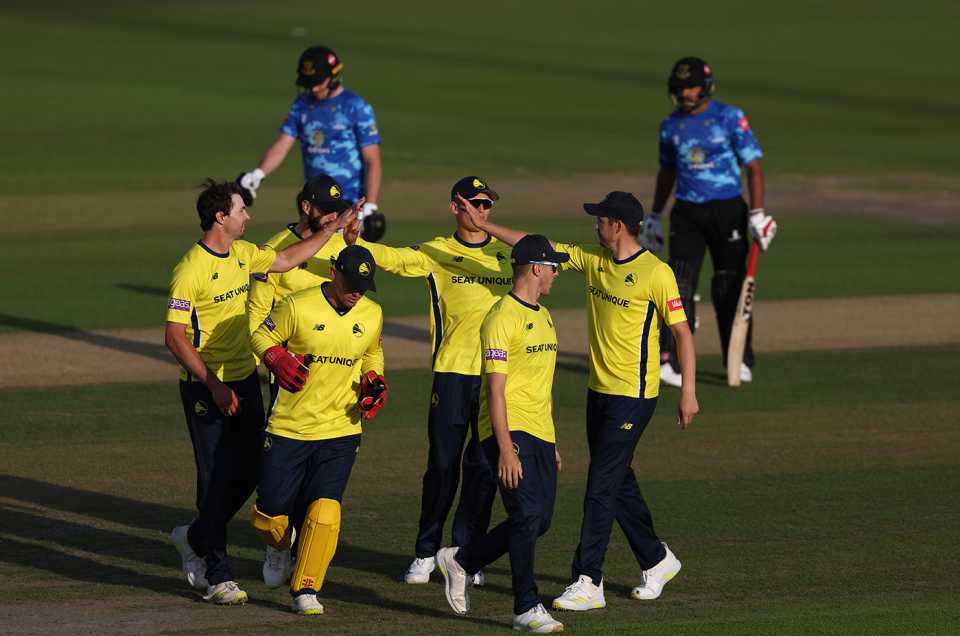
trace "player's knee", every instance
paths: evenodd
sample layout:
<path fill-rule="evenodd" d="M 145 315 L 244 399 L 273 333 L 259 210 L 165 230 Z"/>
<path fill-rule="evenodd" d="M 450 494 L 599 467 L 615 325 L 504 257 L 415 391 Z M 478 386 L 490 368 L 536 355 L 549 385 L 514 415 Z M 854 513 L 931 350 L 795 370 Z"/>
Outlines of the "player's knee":
<path fill-rule="evenodd" d="M 711 283 L 711 291 L 712 297 L 715 307 L 725 306 L 731 302 L 736 303 L 745 274 L 743 271 L 733 270 L 718 270 L 714 273 Z"/>
<path fill-rule="evenodd" d="M 545 515 L 539 518 L 538 536 L 543 536 L 550 528 L 551 524 L 551 520 L 550 516 Z"/>
<path fill-rule="evenodd" d="M 283 550 L 290 547 L 289 519 L 287 515 L 269 515 L 259 510 L 255 502 L 251 509 L 251 523 L 263 542 L 276 548 Z"/>
<path fill-rule="evenodd" d="M 339 501 L 325 498 L 321 498 L 312 502 L 308 507 L 306 517 L 306 522 L 329 527 L 339 527 L 341 518 L 341 506 Z"/>

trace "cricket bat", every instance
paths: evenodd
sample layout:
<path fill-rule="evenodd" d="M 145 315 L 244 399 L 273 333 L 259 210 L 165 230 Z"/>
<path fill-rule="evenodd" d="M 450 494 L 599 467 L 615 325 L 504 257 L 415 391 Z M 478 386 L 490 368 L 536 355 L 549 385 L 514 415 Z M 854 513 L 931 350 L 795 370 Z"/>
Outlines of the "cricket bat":
<path fill-rule="evenodd" d="M 754 298 L 756 286 L 755 276 L 759 249 L 759 243 L 755 240 L 752 245 L 745 278 L 741 290 L 731 330 L 727 353 L 727 381 L 729 386 L 736 387 L 741 384 L 740 375 L 740 369 L 743 358 L 749 328 L 752 317 Z"/>

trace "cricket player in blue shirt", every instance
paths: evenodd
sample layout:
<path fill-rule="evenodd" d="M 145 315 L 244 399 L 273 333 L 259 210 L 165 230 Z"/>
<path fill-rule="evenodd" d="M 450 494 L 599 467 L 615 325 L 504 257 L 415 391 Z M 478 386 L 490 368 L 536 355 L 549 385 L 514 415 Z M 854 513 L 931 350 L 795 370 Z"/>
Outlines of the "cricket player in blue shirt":
<path fill-rule="evenodd" d="M 241 175 L 237 181 L 248 191 L 247 205 L 251 205 L 261 182 L 281 165 L 295 142 L 300 141 L 305 181 L 320 174 L 330 175 L 343 188 L 343 198 L 353 202 L 365 196 L 366 202 L 359 216 L 363 223 L 363 238 L 377 242 L 385 232 L 385 219 L 378 209 L 382 172 L 379 134 L 373 109 L 364 99 L 342 85 L 343 63 L 333 50 L 323 46 L 313 46 L 303 51 L 298 62 L 296 84 L 301 90 L 293 103 L 276 139 L 263 155 L 257 168 Z"/>
<path fill-rule="evenodd" d="M 765 252 L 776 233 L 777 224 L 764 210 L 764 177 L 759 163 L 763 153 L 742 109 L 712 99 L 715 83 L 712 69 L 703 59 L 686 56 L 675 63 L 668 80 L 668 91 L 676 109 L 661 122 L 659 137 L 659 165 L 652 211 L 644 221 L 643 243 L 650 251 L 659 252 L 664 243 L 660 216 L 675 185 L 675 203 L 671 213 L 669 245 L 669 263 L 675 273 L 687 318 L 692 330 L 695 324 L 694 296 L 706 248 L 710 251 L 714 269 L 711 292 L 725 358 L 740 289 L 745 275 L 749 232 Z M 665 330 L 661 347 L 662 354 L 661 383 L 679 387 L 682 382 L 670 332 Z M 742 382 L 751 382 L 754 359 L 751 343 L 752 320 L 740 373 Z M 750 206 L 741 197 L 741 165 L 746 171 Z"/>

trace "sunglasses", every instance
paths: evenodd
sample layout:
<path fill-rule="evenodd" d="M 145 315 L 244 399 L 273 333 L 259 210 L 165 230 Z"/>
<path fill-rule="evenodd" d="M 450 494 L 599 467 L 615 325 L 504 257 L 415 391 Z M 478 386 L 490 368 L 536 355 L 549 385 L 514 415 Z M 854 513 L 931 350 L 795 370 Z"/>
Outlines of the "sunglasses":
<path fill-rule="evenodd" d="M 559 268 L 559 264 L 545 261 L 531 261 L 531 264 L 536 264 L 544 266 L 548 266 L 552 268 L 553 272 L 556 273 Z"/>
<path fill-rule="evenodd" d="M 467 200 L 476 208 L 482 210 L 488 210 L 492 208 L 494 204 L 493 200 L 488 199 L 484 199 L 477 198 Z"/>

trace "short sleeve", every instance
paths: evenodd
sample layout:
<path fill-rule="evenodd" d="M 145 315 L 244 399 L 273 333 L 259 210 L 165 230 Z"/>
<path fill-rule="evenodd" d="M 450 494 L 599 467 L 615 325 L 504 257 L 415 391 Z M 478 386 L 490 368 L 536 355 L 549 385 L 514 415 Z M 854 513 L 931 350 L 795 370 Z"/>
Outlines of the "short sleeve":
<path fill-rule="evenodd" d="M 747 117 L 741 109 L 733 109 L 732 114 L 728 122 L 728 131 L 730 135 L 732 146 L 740 163 L 745 164 L 760 158 L 764 155 L 762 150 L 751 128 Z"/>
<path fill-rule="evenodd" d="M 563 265 L 563 269 L 572 269 L 579 272 L 583 272 L 590 268 L 592 264 L 599 260 L 599 255 L 594 253 L 590 250 L 575 244 L 556 243 L 555 248 L 557 252 L 568 254 L 570 257 L 569 261 Z"/>
<path fill-rule="evenodd" d="M 669 265 L 662 263 L 654 271 L 651 281 L 651 298 L 658 310 L 665 324 L 673 325 L 687 320 L 682 300 L 680 296 L 675 275 Z"/>
<path fill-rule="evenodd" d="M 661 122 L 659 133 L 659 164 L 661 168 L 675 168 L 677 163 L 676 158 L 676 148 L 671 137 L 670 131 L 666 121 Z"/>
<path fill-rule="evenodd" d="M 269 272 L 276 258 L 276 251 L 272 248 L 268 246 L 258 246 L 252 243 L 245 241 L 238 241 L 238 252 L 242 254 L 241 258 L 245 258 L 249 265 L 249 271 L 253 273 L 258 273 Z"/>
<path fill-rule="evenodd" d="M 295 99 L 291 106 L 287 116 L 280 128 L 280 132 L 293 137 L 299 137 L 301 130 L 301 124 L 302 104 L 300 99 Z"/>
<path fill-rule="evenodd" d="M 185 263 L 181 262 L 175 269 L 172 277 L 167 307 L 166 321 L 175 323 L 190 324 L 192 311 L 201 295 L 200 284 L 200 277 L 189 270 Z"/>
<path fill-rule="evenodd" d="M 380 137 L 373 109 L 371 105 L 362 100 L 358 100 L 354 120 L 354 130 L 359 147 L 363 147 L 380 143 Z"/>
<path fill-rule="evenodd" d="M 255 331 L 272 309 L 280 274 L 276 273 L 272 274 L 261 272 L 255 272 L 251 274 L 250 288 L 247 303 L 247 308 L 250 332 Z"/>
<path fill-rule="evenodd" d="M 265 352 L 272 347 L 287 341 L 296 329 L 295 303 L 292 297 L 289 296 L 279 303 L 274 309 L 263 321 L 251 335 L 251 343 L 253 351 L 258 358 L 262 358 Z"/>
<path fill-rule="evenodd" d="M 494 310 L 488 313 L 482 324 L 480 332 L 482 360 L 482 374 L 497 373 L 508 374 L 508 359 L 511 341 L 515 330 L 512 320 L 502 312 Z"/>

